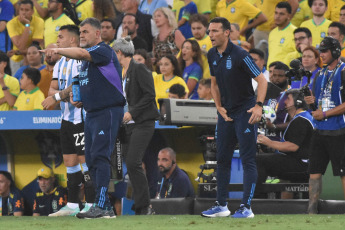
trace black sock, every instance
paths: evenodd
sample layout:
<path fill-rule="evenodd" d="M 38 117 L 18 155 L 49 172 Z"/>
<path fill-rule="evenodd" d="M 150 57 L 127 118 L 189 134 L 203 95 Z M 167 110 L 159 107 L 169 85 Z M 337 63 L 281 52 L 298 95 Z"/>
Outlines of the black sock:
<path fill-rule="evenodd" d="M 73 173 L 71 174 L 67 173 L 67 180 L 68 198 L 68 202 L 71 203 L 78 203 L 80 202 L 79 195 L 80 191 L 80 187 L 83 181 L 83 175 L 81 171 L 77 171 L 79 172 Z"/>

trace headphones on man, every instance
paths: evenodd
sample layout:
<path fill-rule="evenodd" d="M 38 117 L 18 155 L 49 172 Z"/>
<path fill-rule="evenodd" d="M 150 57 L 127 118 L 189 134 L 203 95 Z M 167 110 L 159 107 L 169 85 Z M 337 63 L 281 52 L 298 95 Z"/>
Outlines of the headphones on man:
<path fill-rule="evenodd" d="M 339 41 L 332 37 L 328 36 L 321 41 L 319 48 L 320 51 L 324 51 L 329 50 L 331 51 L 332 58 L 334 59 L 338 59 L 341 55 L 341 46 L 339 42 Z"/>

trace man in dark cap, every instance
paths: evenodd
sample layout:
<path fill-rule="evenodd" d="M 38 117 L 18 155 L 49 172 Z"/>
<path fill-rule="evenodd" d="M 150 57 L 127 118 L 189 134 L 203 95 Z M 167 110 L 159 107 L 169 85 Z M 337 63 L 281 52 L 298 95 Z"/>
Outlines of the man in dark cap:
<path fill-rule="evenodd" d="M 340 176 L 343 186 L 345 196 L 345 155 L 344 151 L 345 147 L 345 110 L 344 95 L 342 75 L 342 71 L 345 67 L 345 63 L 340 61 L 341 47 L 339 41 L 331 37 L 325 37 L 320 44 L 319 49 L 322 60 L 325 66 L 320 72 L 318 78 L 314 80 L 313 95 L 305 98 L 306 102 L 315 106 L 316 110 L 312 112 L 316 128 L 313 138 L 313 142 L 309 164 L 310 179 L 309 180 L 309 199 L 308 214 L 314 214 L 318 213 L 318 199 L 321 192 L 322 180 L 322 176 L 325 172 L 329 162 L 331 160 L 334 176 Z"/>

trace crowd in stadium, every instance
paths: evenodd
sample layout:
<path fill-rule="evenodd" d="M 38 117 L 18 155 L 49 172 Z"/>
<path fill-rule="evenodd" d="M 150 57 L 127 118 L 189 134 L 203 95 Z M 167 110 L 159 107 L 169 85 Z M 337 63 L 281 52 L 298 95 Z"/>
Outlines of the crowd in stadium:
<path fill-rule="evenodd" d="M 230 29 L 222 27 L 224 34 L 228 29 L 230 42 L 247 52 L 252 71 L 259 70 L 256 76 L 262 73 L 268 84 L 265 100 L 257 104 L 264 109 L 265 119 L 259 122 L 259 127 L 265 129 L 257 138 L 260 149 L 257 159 L 258 183 L 275 183 L 280 180 L 310 183 L 310 199 L 308 213 L 317 213 L 317 202 L 321 189 L 321 177 L 325 172 L 328 162 L 332 162 L 334 176 L 340 176 L 345 190 L 345 156 L 343 152 L 345 130 L 342 86 L 345 81 L 341 76 L 344 65 L 341 61 L 345 56 L 345 1 L 336 0 L 144 0 L 0 0 L 0 111 L 19 110 L 61 110 L 67 122 L 74 124 L 83 122 L 83 111 L 78 103 L 73 101 L 67 86 L 72 85 L 71 79 L 60 80 L 62 75 L 74 77 L 74 71 L 84 68 L 78 61 L 70 62 L 68 57 L 79 60 L 62 49 L 83 47 L 89 52 L 88 56 L 81 53 L 80 59 L 88 61 L 101 55 L 86 38 L 89 30 L 77 29 L 94 24 L 84 19 L 95 18 L 101 25 L 95 33 L 95 39 L 112 48 L 118 59 L 116 68 L 121 78 L 126 79 L 136 70 L 147 83 L 140 82 L 133 90 L 143 92 L 142 96 L 152 100 L 152 105 L 148 103 L 143 106 L 152 106 L 150 117 L 142 122 L 144 110 L 136 108 L 133 96 L 124 85 L 123 89 L 127 102 L 123 119 L 124 124 L 134 123 L 138 126 L 157 117 L 158 99 L 167 98 L 202 100 L 213 100 L 212 87 L 214 68 L 219 63 L 211 62 L 209 50 L 215 45 L 219 31 L 208 31 L 210 21 L 217 17 L 226 18 L 231 24 Z M 96 189 L 86 182 L 91 181 L 88 171 L 87 159 L 80 160 L 79 150 L 62 144 L 65 164 L 67 168 L 68 192 L 54 185 L 53 172 L 49 169 L 41 169 L 37 175 L 40 188 L 33 205 L 33 215 L 48 215 L 56 212 L 68 202 L 68 215 L 76 215 L 79 211 L 79 183 L 84 182 L 86 203 L 93 203 L 94 198 L 101 200 L 98 189 L 87 198 L 87 191 Z M 23 201 L 18 190 L 5 193 L 1 190 L 1 183 L 13 186 L 12 176 L 3 171 L 0 175 L 0 198 L 10 197 L 1 201 L 1 215 L 23 215 Z M 150 198 L 169 198 L 167 188 L 157 187 L 153 193 L 146 182 L 139 188 L 134 187 L 135 212 L 139 215 L 155 213 L 148 201 L 139 208 L 139 203 L 147 198 L 139 198 L 145 190 Z M 155 139 L 154 131 L 145 126 L 149 133 L 140 133 L 134 130 L 125 130 L 127 137 L 145 139 L 144 143 L 133 150 L 129 147 L 127 151 L 145 152 L 151 138 Z M 55 202 L 49 211 L 39 209 L 47 204 L 41 204 L 43 194 L 53 194 Z M 129 175 L 132 179 L 144 175 L 144 168 L 134 162 L 133 169 L 129 168 Z M 172 166 L 177 162 L 172 149 L 166 149 Z M 253 76 L 251 82 L 252 88 L 250 93 L 258 93 L 258 83 Z M 101 216 L 111 218 L 115 216 L 107 206 Z M 203 215 L 210 217 L 223 216 L 213 211 Z M 190 190 L 176 197 L 195 196 Z M 232 65 L 230 58 L 225 67 L 230 70 Z M 84 103 L 85 108 L 93 112 L 92 106 Z M 218 54 L 221 60 L 228 50 Z M 225 215 L 229 215 L 228 210 L 220 209 Z M 159 170 L 161 158 L 157 154 Z M 124 80 L 122 84 L 128 84 L 129 80 Z M 87 206 L 86 213 L 93 206 Z M 263 194 L 255 194 L 258 198 Z"/>

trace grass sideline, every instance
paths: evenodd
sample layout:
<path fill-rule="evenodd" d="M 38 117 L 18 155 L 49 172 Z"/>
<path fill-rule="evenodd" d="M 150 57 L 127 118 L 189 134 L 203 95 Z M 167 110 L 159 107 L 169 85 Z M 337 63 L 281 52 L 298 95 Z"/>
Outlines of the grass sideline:
<path fill-rule="evenodd" d="M 236 229 L 245 229 L 282 230 L 286 229 L 293 230 L 301 229 L 302 230 L 315 230 L 319 229 L 326 230 L 333 230 L 344 229 L 345 223 L 344 215 L 257 215 L 252 219 L 213 218 L 205 218 L 195 215 L 157 215 L 153 216 L 120 216 L 115 219 L 104 219 L 82 220 L 72 217 L 58 217 L 54 218 L 48 217 L 0 217 L 0 230 L 15 230 L 19 229 L 32 230 L 46 229 L 44 230 L 59 229 L 67 230 L 72 229 L 88 230 L 99 229 L 107 229 L 118 230 L 122 229 L 149 230 L 166 230 L 173 229 L 200 230 L 205 229 L 209 230 Z"/>

